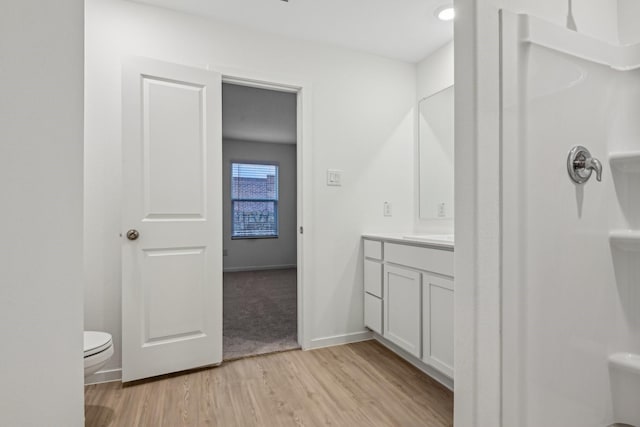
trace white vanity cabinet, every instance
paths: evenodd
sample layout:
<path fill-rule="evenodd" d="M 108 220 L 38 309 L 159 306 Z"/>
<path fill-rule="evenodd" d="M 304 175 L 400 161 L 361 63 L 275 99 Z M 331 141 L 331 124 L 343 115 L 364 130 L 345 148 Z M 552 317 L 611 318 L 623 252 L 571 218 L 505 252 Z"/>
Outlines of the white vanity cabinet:
<path fill-rule="evenodd" d="M 453 317 L 454 313 L 453 244 L 433 245 L 401 238 L 378 235 L 364 235 L 364 325 L 379 335 L 375 336 L 383 342 L 388 341 L 406 353 L 400 355 L 407 357 L 413 364 L 422 363 L 451 379 L 453 375 L 453 348 L 454 344 Z"/>

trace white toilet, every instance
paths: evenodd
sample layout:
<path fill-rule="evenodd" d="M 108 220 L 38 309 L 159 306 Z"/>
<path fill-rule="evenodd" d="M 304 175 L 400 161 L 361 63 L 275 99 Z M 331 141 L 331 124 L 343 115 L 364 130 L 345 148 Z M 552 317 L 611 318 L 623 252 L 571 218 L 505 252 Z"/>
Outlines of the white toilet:
<path fill-rule="evenodd" d="M 114 353 L 112 337 L 109 333 L 93 331 L 84 331 L 84 374 L 85 378 L 95 373 L 102 368 Z"/>
<path fill-rule="evenodd" d="M 640 427 L 640 355 L 628 353 L 617 353 L 609 356 L 609 367 L 612 396 L 614 421 L 620 426 L 631 426 Z"/>

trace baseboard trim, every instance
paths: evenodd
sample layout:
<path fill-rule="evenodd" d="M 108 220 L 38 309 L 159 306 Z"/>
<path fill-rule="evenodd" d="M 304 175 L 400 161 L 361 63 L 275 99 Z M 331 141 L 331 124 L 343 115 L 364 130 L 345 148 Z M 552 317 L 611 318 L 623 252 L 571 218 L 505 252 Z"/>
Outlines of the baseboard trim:
<path fill-rule="evenodd" d="M 432 367 L 424 363 L 421 359 L 417 358 L 383 337 L 377 333 L 373 333 L 373 338 L 387 348 L 400 356 L 412 365 L 438 382 L 450 390 L 454 392 L 454 380 Z"/>
<path fill-rule="evenodd" d="M 352 333 L 312 339 L 308 348 L 304 348 L 309 350 L 321 348 L 359 342 L 373 339 L 371 331 L 361 331 Z"/>
<path fill-rule="evenodd" d="M 100 371 L 97 372 L 93 375 L 85 379 L 85 385 L 89 385 L 105 383 L 119 381 L 121 381 L 122 377 L 122 369 L 118 368 L 119 369 L 112 369 Z"/>
<path fill-rule="evenodd" d="M 252 271 L 269 270 L 292 269 L 297 267 L 296 264 L 288 264 L 284 265 L 280 265 L 258 266 L 236 267 L 223 268 L 223 272 L 239 272 Z"/>

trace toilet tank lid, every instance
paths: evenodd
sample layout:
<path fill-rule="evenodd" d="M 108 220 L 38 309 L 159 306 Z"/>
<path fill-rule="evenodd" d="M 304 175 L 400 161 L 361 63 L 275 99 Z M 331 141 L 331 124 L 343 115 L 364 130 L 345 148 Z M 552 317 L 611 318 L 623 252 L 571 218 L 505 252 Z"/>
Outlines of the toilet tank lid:
<path fill-rule="evenodd" d="M 84 350 L 85 358 L 89 354 L 94 354 L 98 352 L 103 350 L 111 345 L 112 338 L 110 334 L 105 332 L 91 331 L 84 331 Z"/>

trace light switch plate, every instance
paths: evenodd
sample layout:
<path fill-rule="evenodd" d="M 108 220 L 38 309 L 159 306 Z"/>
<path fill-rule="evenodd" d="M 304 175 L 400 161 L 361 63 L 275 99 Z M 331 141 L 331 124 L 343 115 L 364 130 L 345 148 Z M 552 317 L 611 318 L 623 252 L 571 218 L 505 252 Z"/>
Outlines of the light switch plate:
<path fill-rule="evenodd" d="M 384 202 L 383 209 L 383 214 L 388 217 L 392 216 L 392 206 L 390 202 Z"/>
<path fill-rule="evenodd" d="M 328 169 L 327 172 L 327 185 L 330 186 L 341 186 L 342 180 L 342 171 L 340 170 L 332 169 Z"/>

